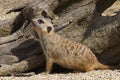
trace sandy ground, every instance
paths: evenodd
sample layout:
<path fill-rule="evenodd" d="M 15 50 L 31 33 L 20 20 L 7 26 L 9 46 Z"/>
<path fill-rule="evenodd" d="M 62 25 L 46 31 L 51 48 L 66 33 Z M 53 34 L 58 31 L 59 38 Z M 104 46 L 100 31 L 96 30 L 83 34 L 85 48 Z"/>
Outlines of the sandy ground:
<path fill-rule="evenodd" d="M 9 1 L 11 0 L 0 0 L 0 20 L 4 20 L 10 18 L 11 18 L 17 15 L 17 13 L 13 13 L 15 12 L 8 14 L 5 13 L 7 12 L 11 9 L 13 8 L 12 4 L 17 4 L 17 2 L 13 0 Z"/>
<path fill-rule="evenodd" d="M 13 12 L 9 14 L 6 14 L 6 12 L 7 12 L 15 7 L 17 7 L 22 4 L 26 4 L 30 2 L 32 0 L 0 0 L 0 20 L 5 20 L 6 19 L 15 17 L 18 13 L 19 12 Z"/>
<path fill-rule="evenodd" d="M 60 74 L 52 74 L 46 75 L 40 74 L 28 77 L 13 77 L 15 76 L 7 77 L 0 77 L 0 80 L 120 80 L 120 71 L 115 70 L 115 71 L 110 70 L 106 70 L 102 71 L 100 70 L 96 70 L 98 71 L 92 71 L 84 73 L 74 73 Z"/>
<path fill-rule="evenodd" d="M 115 71 L 109 70 L 99 70 L 95 71 L 92 71 L 84 73 L 73 73 L 61 74 L 63 73 L 59 74 L 52 74 L 48 75 L 38 74 L 33 76 L 27 77 L 17 77 L 13 76 L 7 77 L 0 77 L 0 80 L 120 80 L 120 70 L 113 70 Z M 105 16 L 112 16 L 116 14 L 115 12 L 120 11 L 120 0 L 116 2 L 112 5 L 114 6 L 112 6 L 108 9 L 101 15 Z M 5 5 L 3 9 L 1 6 L 4 6 L 2 5 L 0 3 L 0 8 L 0 12 L 2 12 L 0 15 L 0 20 L 5 20 L 3 19 L 11 18 L 18 14 L 19 13 L 12 13 L 8 15 L 7 15 L 4 13 L 8 11 L 7 6 L 6 7 Z M 3 0 L 6 1 L 8 0 Z M 1 3 L 1 0 L 0 1 Z M 4 9 L 5 8 L 5 11 Z"/>

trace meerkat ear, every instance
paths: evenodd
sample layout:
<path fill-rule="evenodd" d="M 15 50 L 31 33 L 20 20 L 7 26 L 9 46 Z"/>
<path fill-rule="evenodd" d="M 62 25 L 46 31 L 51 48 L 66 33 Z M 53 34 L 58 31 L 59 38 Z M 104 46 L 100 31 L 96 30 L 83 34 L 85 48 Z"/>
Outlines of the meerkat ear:
<path fill-rule="evenodd" d="M 48 34 L 52 29 L 52 27 L 48 26 L 47 29 Z"/>

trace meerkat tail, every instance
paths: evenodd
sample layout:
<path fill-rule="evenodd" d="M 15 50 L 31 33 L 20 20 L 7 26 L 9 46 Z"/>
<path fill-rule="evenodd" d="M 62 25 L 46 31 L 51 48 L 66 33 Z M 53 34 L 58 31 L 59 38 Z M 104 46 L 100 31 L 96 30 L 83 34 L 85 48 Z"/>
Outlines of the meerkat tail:
<path fill-rule="evenodd" d="M 111 70 L 120 69 L 120 66 L 110 66 L 99 63 L 97 64 L 97 68 L 103 70 L 108 70 L 106 69 Z"/>
<path fill-rule="evenodd" d="M 111 66 L 103 65 L 105 64 L 98 63 L 97 65 L 97 69 L 106 70 L 107 69 L 111 69 Z"/>

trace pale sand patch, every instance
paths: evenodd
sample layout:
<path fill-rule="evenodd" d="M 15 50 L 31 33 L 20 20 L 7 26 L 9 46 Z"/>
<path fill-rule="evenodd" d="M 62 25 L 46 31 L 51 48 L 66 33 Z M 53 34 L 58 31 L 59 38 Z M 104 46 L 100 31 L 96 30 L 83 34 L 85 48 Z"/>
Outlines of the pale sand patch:
<path fill-rule="evenodd" d="M 109 70 L 104 70 L 100 71 L 102 70 L 98 70 L 96 71 L 92 71 L 84 73 L 74 73 L 60 74 L 52 74 L 46 75 L 40 74 L 28 77 L 17 77 L 13 76 L 9 77 L 0 77 L 0 80 L 120 80 L 120 72 L 116 70 L 115 71 Z"/>

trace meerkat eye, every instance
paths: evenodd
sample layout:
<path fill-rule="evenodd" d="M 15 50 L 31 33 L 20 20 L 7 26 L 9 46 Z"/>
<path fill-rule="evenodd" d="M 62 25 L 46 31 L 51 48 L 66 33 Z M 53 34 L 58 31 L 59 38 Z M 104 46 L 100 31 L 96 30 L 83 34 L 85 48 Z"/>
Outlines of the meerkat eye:
<path fill-rule="evenodd" d="M 40 24 L 44 23 L 44 21 L 40 19 L 38 21 L 39 25 Z"/>
<path fill-rule="evenodd" d="M 49 33 L 52 29 L 52 27 L 50 26 L 47 27 L 47 32 Z"/>

